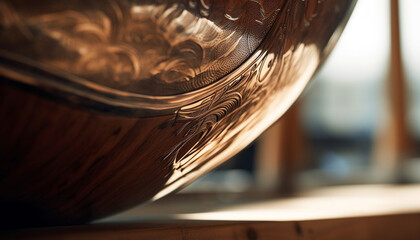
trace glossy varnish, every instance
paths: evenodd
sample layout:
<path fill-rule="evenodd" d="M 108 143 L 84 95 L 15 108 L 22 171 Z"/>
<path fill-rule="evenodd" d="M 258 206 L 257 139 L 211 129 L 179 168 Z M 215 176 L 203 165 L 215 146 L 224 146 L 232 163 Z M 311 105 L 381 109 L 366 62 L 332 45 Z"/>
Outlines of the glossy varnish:
<path fill-rule="evenodd" d="M 0 3 L 0 74 L 2 78 L 0 88 L 0 210 L 10 226 L 36 226 L 81 223 L 117 212 L 148 200 L 154 200 L 190 182 L 232 156 L 247 145 L 282 115 L 298 96 L 336 42 L 354 4 L 353 0 L 291 1 L 121 1 L 45 1 L 38 2 L 42 7 L 35 8 L 30 1 L 5 1 Z M 167 25 L 151 25 L 150 19 L 168 21 Z M 152 42 L 142 31 L 152 31 Z M 204 39 L 215 39 L 212 46 Z M 197 24 L 185 22 L 186 16 Z M 152 44 L 149 48 L 141 44 Z M 167 50 L 159 52 L 165 46 Z"/>

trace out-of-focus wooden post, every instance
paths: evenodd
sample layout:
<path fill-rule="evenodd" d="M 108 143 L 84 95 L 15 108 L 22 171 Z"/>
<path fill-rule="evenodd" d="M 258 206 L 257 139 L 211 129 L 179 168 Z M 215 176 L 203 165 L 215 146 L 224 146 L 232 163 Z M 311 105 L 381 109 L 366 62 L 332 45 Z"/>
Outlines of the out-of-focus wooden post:
<path fill-rule="evenodd" d="M 282 126 L 282 132 L 280 136 L 280 147 L 281 151 L 280 160 L 280 173 L 282 177 L 280 180 L 280 184 L 278 189 L 279 193 L 284 194 L 290 194 L 296 191 L 297 183 L 297 173 L 298 169 L 302 162 L 305 156 L 306 150 L 304 138 L 304 134 L 301 123 L 300 118 L 299 109 L 300 111 L 300 103 L 296 102 L 282 120 L 279 121 Z"/>
<path fill-rule="evenodd" d="M 264 133 L 260 139 L 257 152 L 257 175 L 260 188 L 273 191 L 280 194 L 290 194 L 294 192 L 296 188 L 296 176 L 299 166 L 304 158 L 305 152 L 304 135 L 302 127 L 300 123 L 299 114 L 299 102 L 297 102 L 288 110 L 286 114 L 265 133 Z"/>
<path fill-rule="evenodd" d="M 399 0 L 390 0 L 390 38 L 391 42 L 389 70 L 388 76 L 389 116 L 388 126 L 383 133 L 379 135 L 377 147 L 376 149 L 377 153 L 376 155 L 378 163 L 384 169 L 396 173 L 403 160 L 408 157 L 411 152 L 413 142 L 407 124 L 407 109 L 406 100 L 407 94 L 404 76 L 404 71 L 401 53 L 400 33 L 399 12 Z"/>
<path fill-rule="evenodd" d="M 406 94 L 404 74 L 401 52 L 400 34 L 399 13 L 399 6 L 398 4 L 399 0 L 391 0 L 391 64 L 389 78 L 391 94 L 390 92 L 391 102 L 392 129 L 395 140 L 396 158 L 401 159 L 409 154 L 412 141 L 407 125 L 407 117 Z"/>
<path fill-rule="evenodd" d="M 258 189 L 263 191 L 270 192 L 274 191 L 279 188 L 281 175 L 280 170 L 280 147 L 281 143 L 280 138 L 282 127 L 280 121 L 278 121 L 264 132 L 258 139 L 255 160 L 256 158 L 256 180 Z"/>

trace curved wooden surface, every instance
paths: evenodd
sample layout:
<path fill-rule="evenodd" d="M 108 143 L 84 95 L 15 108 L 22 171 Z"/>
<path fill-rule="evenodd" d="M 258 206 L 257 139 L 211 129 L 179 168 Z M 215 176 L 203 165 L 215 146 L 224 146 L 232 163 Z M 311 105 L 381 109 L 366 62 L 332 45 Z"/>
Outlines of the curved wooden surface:
<path fill-rule="evenodd" d="M 165 161 L 145 161 L 158 159 L 170 146 L 179 140 L 173 135 L 170 129 L 159 131 L 159 126 L 167 116 L 137 119 L 92 113 L 31 94 L 6 85 L 0 85 L 0 136 L 9 136 L 0 138 L 1 163 L 0 168 L 0 210 L 3 220 L 7 218 L 10 225 L 26 225 L 65 224 L 69 221 L 74 222 L 85 221 L 93 216 L 103 216 L 120 209 L 149 199 L 162 188 L 173 170 Z M 167 140 L 148 137 L 156 134 Z"/>
<path fill-rule="evenodd" d="M 296 1 L 292 0 L 238 1 L 208 1 L 112 1 L 78 1 L 74 2 L 43 0 L 36 8 L 31 1 L 0 1 L 0 36 L 9 36 L 0 40 L 0 123 L 0 219 L 9 224 L 0 227 L 49 226 L 87 222 L 128 208 L 145 201 L 157 199 L 184 186 L 229 158 L 245 147 L 283 114 L 296 99 L 337 41 L 352 10 L 356 0 Z M 151 85 L 160 95 L 143 88 L 140 93 L 99 82 L 112 75 L 114 70 L 122 74 L 114 79 L 118 82 L 140 68 L 133 54 L 151 58 L 155 56 L 141 46 L 133 50 L 144 38 L 131 36 L 133 27 L 143 27 L 142 17 L 158 21 L 148 9 L 160 9 L 161 3 L 164 11 L 159 17 L 170 16 L 173 23 L 182 22 L 194 30 L 196 26 L 184 18 L 190 15 L 196 21 L 207 24 L 210 37 L 216 34 L 215 27 L 226 26 L 228 30 L 237 23 L 252 28 L 257 24 L 265 27 L 242 31 L 245 37 L 237 36 L 241 43 L 238 47 L 248 46 L 246 54 L 240 57 L 240 61 L 208 83 L 185 78 L 185 83 L 195 85 L 182 91 L 164 92 L 166 84 Z M 181 49 L 169 51 L 169 63 L 157 61 L 164 71 L 181 70 L 189 74 L 196 74 L 188 66 L 197 64 L 193 58 L 200 55 L 192 42 L 180 45 Z M 235 57 L 238 52 L 227 49 L 208 50 L 215 56 L 217 64 L 225 51 Z M 180 34 L 186 28 L 157 29 L 152 29 L 166 34 L 170 29 Z M 262 34 L 260 40 L 253 42 L 254 30 Z M 201 32 L 187 32 L 204 41 Z M 246 13 L 243 18 L 233 17 L 233 13 Z M 83 60 L 75 68 L 71 67 L 76 59 Z M 225 7 L 227 16 L 221 16 L 219 10 Z M 210 7 L 216 11 L 207 12 L 200 7 Z M 152 80 L 161 82 L 155 75 Z"/>

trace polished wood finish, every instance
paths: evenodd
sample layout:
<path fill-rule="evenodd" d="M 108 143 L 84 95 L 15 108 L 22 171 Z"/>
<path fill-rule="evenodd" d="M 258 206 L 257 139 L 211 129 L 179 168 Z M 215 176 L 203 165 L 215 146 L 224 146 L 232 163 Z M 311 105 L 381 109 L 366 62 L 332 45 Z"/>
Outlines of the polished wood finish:
<path fill-rule="evenodd" d="M 161 129 L 157 125 L 162 123 L 167 116 L 151 118 L 131 118 L 95 113 L 58 103 L 52 99 L 48 99 L 2 84 L 0 88 L 0 136 L 9 136 L 0 138 L 1 161 L 0 178 L 0 211 L 3 219 L 8 219 L 7 224 L 11 226 L 64 224 L 68 221 L 77 222 L 89 220 L 94 216 L 99 217 L 134 205 L 151 198 L 163 187 L 173 170 L 166 161 L 155 161 L 171 146 L 165 146 L 178 141 L 177 137 L 172 134 L 171 128 Z M 150 135 L 158 135 L 167 140 L 162 142 L 159 138 L 149 138 Z"/>
<path fill-rule="evenodd" d="M 7 223 L 2 228 L 72 224 L 90 221 L 125 209 L 148 200 L 155 200 L 182 187 L 225 161 L 249 144 L 284 113 L 296 99 L 320 64 L 335 45 L 356 0 L 296 1 L 292 0 L 242 1 L 190 1 L 182 0 L 160 1 L 102 1 L 86 0 L 70 2 L 45 0 L 35 4 L 28 0 L 0 2 L 0 58 L 0 159 L 0 219 Z M 226 70 L 225 62 L 232 63 Z M 191 39 L 197 37 L 198 44 Z"/>

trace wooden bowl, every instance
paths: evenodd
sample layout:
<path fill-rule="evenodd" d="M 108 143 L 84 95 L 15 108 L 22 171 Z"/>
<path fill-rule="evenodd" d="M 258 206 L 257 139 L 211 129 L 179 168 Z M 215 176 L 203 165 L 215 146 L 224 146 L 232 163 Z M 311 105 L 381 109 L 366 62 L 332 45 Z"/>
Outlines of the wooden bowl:
<path fill-rule="evenodd" d="M 16 0 L 0 2 L 0 209 L 3 227 L 28 227 L 82 223 L 106 216 L 149 200 L 155 200 L 189 183 L 235 154 L 247 145 L 282 115 L 298 96 L 336 42 L 354 5 L 355 0 L 309 0 L 305 1 L 283 0 L 238 1 L 204 0 L 135 1 L 131 0 L 112 1 Z"/>

